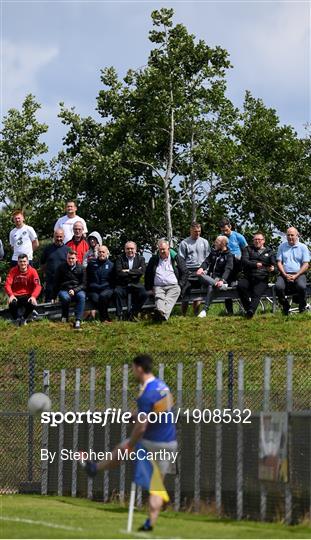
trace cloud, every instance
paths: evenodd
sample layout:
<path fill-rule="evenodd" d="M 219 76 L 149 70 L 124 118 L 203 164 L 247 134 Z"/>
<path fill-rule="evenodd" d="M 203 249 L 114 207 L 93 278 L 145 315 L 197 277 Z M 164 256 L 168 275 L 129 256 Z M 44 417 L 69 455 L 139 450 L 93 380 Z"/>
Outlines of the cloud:
<path fill-rule="evenodd" d="M 2 43 L 2 53 L 1 57 L 3 81 L 2 86 L 3 110 L 20 105 L 28 93 L 33 93 L 38 93 L 40 72 L 45 67 L 58 56 L 59 52 L 58 48 L 54 46 L 39 45 L 25 42 L 20 43 L 4 40 Z"/>

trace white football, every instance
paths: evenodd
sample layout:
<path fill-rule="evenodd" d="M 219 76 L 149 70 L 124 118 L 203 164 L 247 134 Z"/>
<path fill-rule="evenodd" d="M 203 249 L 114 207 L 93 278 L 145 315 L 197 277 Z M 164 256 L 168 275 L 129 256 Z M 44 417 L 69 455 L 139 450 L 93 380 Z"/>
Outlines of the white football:
<path fill-rule="evenodd" d="M 50 411 L 51 409 L 51 401 L 49 397 L 45 394 L 43 393 L 36 393 L 32 394 L 28 401 L 28 408 L 29 412 L 33 415 L 40 414 L 41 412 Z"/>

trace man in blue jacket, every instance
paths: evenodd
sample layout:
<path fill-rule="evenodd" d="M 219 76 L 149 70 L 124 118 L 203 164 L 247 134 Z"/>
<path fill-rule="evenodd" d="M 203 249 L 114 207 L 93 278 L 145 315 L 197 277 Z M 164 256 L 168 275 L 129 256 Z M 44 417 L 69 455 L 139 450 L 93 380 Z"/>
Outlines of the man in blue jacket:
<path fill-rule="evenodd" d="M 87 286 L 88 298 L 91 300 L 95 307 L 99 311 L 100 321 L 107 323 L 111 323 L 108 314 L 108 309 L 109 303 L 114 293 L 113 285 L 114 265 L 109 259 L 109 251 L 107 246 L 103 245 L 98 247 L 97 257 L 89 260 L 86 271 L 87 273 Z"/>

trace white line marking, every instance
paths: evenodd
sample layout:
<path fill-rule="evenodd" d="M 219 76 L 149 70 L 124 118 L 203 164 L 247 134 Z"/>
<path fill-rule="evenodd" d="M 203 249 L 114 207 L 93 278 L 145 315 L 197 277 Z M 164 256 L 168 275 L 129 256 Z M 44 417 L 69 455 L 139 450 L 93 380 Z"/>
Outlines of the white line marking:
<path fill-rule="evenodd" d="M 4 516 L 0 516 L 0 520 L 7 521 L 24 523 L 43 526 L 58 529 L 62 529 L 70 531 L 83 531 L 83 529 L 79 527 L 73 527 L 64 525 L 60 525 L 48 522 L 42 521 L 33 520 L 24 518 L 12 517 Z"/>

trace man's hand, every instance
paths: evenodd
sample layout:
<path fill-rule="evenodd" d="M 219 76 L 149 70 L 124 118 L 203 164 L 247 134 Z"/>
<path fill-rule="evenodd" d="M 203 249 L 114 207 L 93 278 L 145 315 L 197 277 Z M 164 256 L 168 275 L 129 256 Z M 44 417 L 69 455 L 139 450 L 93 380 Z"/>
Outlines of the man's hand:
<path fill-rule="evenodd" d="M 294 282 L 297 277 L 297 275 L 295 274 L 286 274 L 286 277 L 287 281 L 292 282 Z"/>
<path fill-rule="evenodd" d="M 224 283 L 224 281 L 222 280 L 220 280 L 214 285 L 218 288 L 222 287 L 222 286 Z"/>
<path fill-rule="evenodd" d="M 129 269 L 122 269 L 122 272 L 129 272 Z"/>
<path fill-rule="evenodd" d="M 196 272 L 196 275 L 200 276 L 200 275 L 204 274 L 204 272 L 203 268 L 199 268 Z"/>
<path fill-rule="evenodd" d="M 31 296 L 28 300 L 28 302 L 35 306 L 37 305 L 37 301 L 35 297 Z"/>
<path fill-rule="evenodd" d="M 9 304 L 14 301 L 17 301 L 17 298 L 13 295 L 12 294 L 9 298 Z"/>
<path fill-rule="evenodd" d="M 257 268 L 262 268 L 263 267 L 263 263 L 259 262 L 256 263 Z"/>
<path fill-rule="evenodd" d="M 275 269 L 273 265 L 271 265 L 268 267 L 268 271 L 270 272 L 274 272 L 274 268 Z"/>
<path fill-rule="evenodd" d="M 73 289 L 70 289 L 68 292 L 68 293 L 70 296 L 74 296 L 75 293 Z"/>

